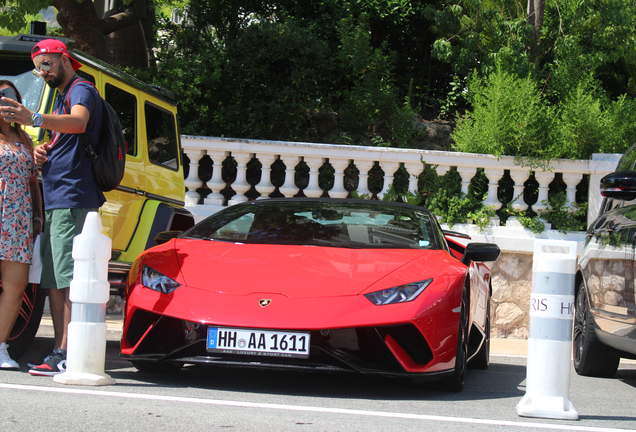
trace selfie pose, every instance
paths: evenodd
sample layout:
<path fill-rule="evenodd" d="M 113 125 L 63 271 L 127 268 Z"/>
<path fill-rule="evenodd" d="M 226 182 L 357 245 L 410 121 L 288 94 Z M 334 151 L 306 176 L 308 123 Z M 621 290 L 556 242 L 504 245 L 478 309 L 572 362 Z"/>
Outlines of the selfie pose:
<path fill-rule="evenodd" d="M 20 365 L 9 356 L 7 341 L 21 307 L 23 295 L 28 282 L 29 266 L 33 257 L 33 241 L 42 228 L 41 200 L 37 177 L 37 169 L 33 157 L 33 144 L 30 138 L 14 120 L 14 115 L 1 109 L 10 105 L 9 99 L 21 102 L 21 97 L 16 87 L 10 81 L 0 80 L 0 150 L 0 273 L 2 284 L 0 295 L 0 369 L 17 369 Z"/>

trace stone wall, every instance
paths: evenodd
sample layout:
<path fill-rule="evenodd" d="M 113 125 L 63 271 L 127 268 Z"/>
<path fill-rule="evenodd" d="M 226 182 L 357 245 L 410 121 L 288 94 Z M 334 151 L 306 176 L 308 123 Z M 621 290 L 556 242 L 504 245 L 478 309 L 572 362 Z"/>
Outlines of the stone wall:
<path fill-rule="evenodd" d="M 491 317 L 491 337 L 503 337 L 528 339 L 530 298 L 532 287 L 532 253 L 518 253 L 502 252 L 499 258 L 491 268 L 492 282 Z"/>

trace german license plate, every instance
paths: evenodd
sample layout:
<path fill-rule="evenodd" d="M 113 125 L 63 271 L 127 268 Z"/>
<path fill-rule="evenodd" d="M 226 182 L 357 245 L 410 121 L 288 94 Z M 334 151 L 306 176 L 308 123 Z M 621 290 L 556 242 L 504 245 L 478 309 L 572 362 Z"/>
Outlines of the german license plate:
<path fill-rule="evenodd" d="M 270 330 L 264 330 L 218 327 L 209 327 L 207 335 L 207 351 L 231 354 L 256 355 L 260 356 L 309 358 L 310 336 L 309 332 L 297 332 Z"/>

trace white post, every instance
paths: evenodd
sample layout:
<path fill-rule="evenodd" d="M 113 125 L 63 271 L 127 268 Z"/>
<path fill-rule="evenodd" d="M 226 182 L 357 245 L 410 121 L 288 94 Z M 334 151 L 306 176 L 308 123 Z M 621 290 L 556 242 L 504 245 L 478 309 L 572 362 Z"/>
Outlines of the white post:
<path fill-rule="evenodd" d="M 258 155 L 258 158 L 262 165 L 261 172 L 261 180 L 257 187 L 257 191 L 261 194 L 258 199 L 268 198 L 269 196 L 276 188 L 271 181 L 271 166 L 274 162 L 277 156 L 273 154 L 264 154 L 262 155 Z"/>
<path fill-rule="evenodd" d="M 281 155 L 281 159 L 285 166 L 285 175 L 284 184 L 279 187 L 279 192 L 283 194 L 286 197 L 291 197 L 298 193 L 298 189 L 295 183 L 295 169 L 300 160 L 299 156 L 288 156 Z"/>
<path fill-rule="evenodd" d="M 250 200 L 244 195 L 251 187 L 247 181 L 247 166 L 253 155 L 246 153 L 232 152 L 232 157 L 237 161 L 236 171 L 237 175 L 235 180 L 230 187 L 237 193 L 231 198 L 232 204 L 244 202 Z"/>
<path fill-rule="evenodd" d="M 533 277 L 531 297 L 527 363 L 526 394 L 516 406 L 518 416 L 576 420 L 578 415 L 569 398 L 569 387 L 571 367 L 572 332 L 574 305 L 574 289 L 577 254 L 577 241 L 541 240 L 536 239 L 534 244 L 533 267 Z"/>
<path fill-rule="evenodd" d="M 64 373 L 54 376 L 54 381 L 59 383 L 81 385 L 106 385 L 115 384 L 115 380 L 104 373 L 107 330 L 105 319 L 106 304 L 109 300 L 110 286 L 108 279 L 108 264 L 111 254 L 111 239 L 101 233 L 102 227 L 101 218 L 97 212 L 88 212 L 82 231 L 73 241 L 72 256 L 74 260 L 73 278 L 71 282 L 69 295 L 72 302 L 71 322 L 68 326 L 67 359 L 67 368 Z"/>
<path fill-rule="evenodd" d="M 342 159 L 330 158 L 329 162 L 334 169 L 334 184 L 332 188 L 328 193 L 331 198 L 345 198 L 348 196 L 348 192 L 345 188 L 344 183 L 344 173 L 345 169 L 349 166 L 350 161 L 347 159 Z"/>
<path fill-rule="evenodd" d="M 220 192 L 226 185 L 222 178 L 222 167 L 223 162 L 229 153 L 225 151 L 212 150 L 208 150 L 208 154 L 212 160 L 213 164 L 212 171 L 212 176 L 207 186 L 213 191 L 203 200 L 205 205 L 221 206 L 223 204 L 224 198 Z"/>
<path fill-rule="evenodd" d="M 305 156 L 304 159 L 305 162 L 309 168 L 309 181 L 307 187 L 303 191 L 304 195 L 308 197 L 320 197 L 323 192 L 319 185 L 319 170 L 324 162 L 324 158 L 318 157 Z"/>
<path fill-rule="evenodd" d="M 504 173 L 504 169 L 499 169 L 485 168 L 484 171 L 485 174 L 488 179 L 488 191 L 487 196 L 483 203 L 484 205 L 493 207 L 497 210 L 501 208 L 502 204 L 499 200 L 497 194 L 498 188 L 498 184 L 499 180 L 503 177 Z"/>
<path fill-rule="evenodd" d="M 205 154 L 204 150 L 197 149 L 195 150 L 191 150 L 185 149 L 184 152 L 188 157 L 190 161 L 189 166 L 189 172 L 188 176 L 184 181 L 184 185 L 188 188 L 188 192 L 185 193 L 185 204 L 194 205 L 198 204 L 199 198 L 199 194 L 197 190 L 202 184 L 202 183 L 198 176 L 199 161 Z"/>

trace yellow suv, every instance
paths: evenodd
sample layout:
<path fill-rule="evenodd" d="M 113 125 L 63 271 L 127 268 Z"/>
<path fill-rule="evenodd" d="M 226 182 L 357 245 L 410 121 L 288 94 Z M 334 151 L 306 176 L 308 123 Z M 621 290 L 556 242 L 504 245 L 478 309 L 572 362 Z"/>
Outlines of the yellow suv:
<path fill-rule="evenodd" d="M 107 201 L 100 210 L 104 233 L 112 239 L 112 256 L 109 266 L 110 291 L 123 289 L 130 266 L 139 253 L 157 244 L 153 238 L 160 232 L 171 230 L 184 230 L 194 225 L 194 218 L 184 207 L 185 189 L 176 100 L 172 92 L 157 86 L 149 85 L 100 60 L 74 49 L 72 40 L 59 38 L 66 44 L 71 55 L 84 65 L 77 73 L 94 84 L 101 96 L 115 108 L 119 116 L 127 143 L 126 172 L 121 184 L 115 190 L 105 193 Z M 36 42 L 49 37 L 38 35 L 0 36 L 0 79 L 10 80 L 18 87 L 25 105 L 31 110 L 42 113 L 51 113 L 56 92 L 45 84 L 44 80 L 34 75 L 30 53 Z M 11 356 L 18 359 L 29 346 L 37 331 L 43 309 L 45 293 L 39 291 L 37 286 L 28 286 L 21 313 L 10 336 Z M 49 141 L 49 131 L 27 127 L 36 145 Z"/>

